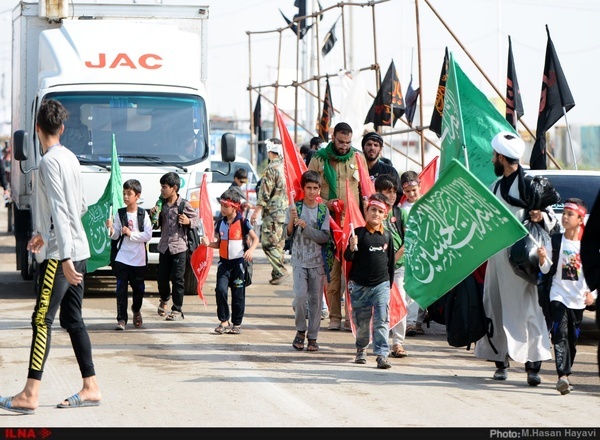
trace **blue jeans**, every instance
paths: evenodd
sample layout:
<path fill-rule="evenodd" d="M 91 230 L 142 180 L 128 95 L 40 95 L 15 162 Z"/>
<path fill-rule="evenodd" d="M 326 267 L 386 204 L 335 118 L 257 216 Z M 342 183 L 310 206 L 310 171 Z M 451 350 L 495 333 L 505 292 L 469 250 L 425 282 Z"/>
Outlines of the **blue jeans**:
<path fill-rule="evenodd" d="M 370 339 L 371 319 L 372 321 L 372 331 L 373 353 L 378 356 L 387 357 L 389 353 L 388 334 L 389 336 L 389 312 L 390 290 L 390 282 L 386 281 L 375 286 L 361 286 L 349 280 L 348 289 L 349 287 L 352 311 L 352 316 L 356 329 L 356 340 L 355 344 L 357 349 L 364 349 L 369 345 Z"/>

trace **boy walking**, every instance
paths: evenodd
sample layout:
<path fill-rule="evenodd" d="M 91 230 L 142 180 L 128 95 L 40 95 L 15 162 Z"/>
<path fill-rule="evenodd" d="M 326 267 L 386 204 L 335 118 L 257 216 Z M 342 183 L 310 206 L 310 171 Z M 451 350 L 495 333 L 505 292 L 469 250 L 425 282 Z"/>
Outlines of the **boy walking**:
<path fill-rule="evenodd" d="M 128 296 L 127 292 L 129 284 L 132 290 L 132 301 L 133 323 L 135 328 L 140 328 L 143 323 L 141 308 L 145 291 L 145 276 L 147 268 L 147 253 L 146 244 L 152 237 L 152 227 L 149 215 L 145 210 L 141 210 L 143 214 L 143 224 L 139 226 L 139 209 L 137 203 L 140 197 L 142 189 L 141 184 L 137 179 L 130 179 L 123 183 L 123 196 L 125 207 L 118 210 L 114 223 L 111 218 L 105 223 L 109 229 L 110 238 L 117 241 L 118 250 L 113 265 L 113 272 L 116 278 L 117 323 L 115 330 L 124 330 L 128 321 Z M 122 210 L 125 210 L 127 222 L 122 225 Z"/>
<path fill-rule="evenodd" d="M 565 201 L 562 218 L 563 234 L 554 234 L 550 244 L 552 260 L 547 256 L 547 249 L 541 245 L 538 250 L 540 270 L 547 278 L 544 286 L 550 297 L 550 309 L 552 320 L 551 337 L 554 347 L 556 371 L 559 378 L 555 388 L 563 395 L 568 394 L 572 389 L 569 378 L 576 353 L 576 346 L 585 307 L 594 303 L 596 295 L 591 292 L 586 283 L 582 272 L 580 254 L 580 241 L 583 234 L 585 217 L 587 209 L 583 200 L 576 198 L 570 198 Z M 558 243 L 558 249 L 553 248 Z"/>
<path fill-rule="evenodd" d="M 160 180 L 163 203 L 159 216 L 159 223 L 161 230 L 161 237 L 158 245 L 159 259 L 157 278 L 160 301 L 157 311 L 159 316 L 166 316 L 166 321 L 184 320 L 184 315 L 182 310 L 184 295 L 184 281 L 187 259 L 187 227 L 197 227 L 200 222 L 200 218 L 189 202 L 185 201 L 184 209 L 181 215 L 178 210 L 182 199 L 178 193 L 181 183 L 180 177 L 174 172 L 168 172 L 162 176 Z M 166 309 L 171 296 L 173 301 L 171 312 L 167 314 Z M 151 215 L 157 211 L 156 206 L 151 209 Z"/>
<path fill-rule="evenodd" d="M 321 188 L 321 177 L 318 172 L 309 170 L 302 174 L 301 183 L 304 193 L 304 200 L 291 204 L 288 209 L 284 223 L 284 239 L 292 238 L 291 263 L 293 270 L 293 288 L 294 294 L 293 309 L 295 313 L 296 335 L 291 345 L 297 350 L 303 350 L 306 333 L 308 337 L 307 351 L 318 351 L 319 347 L 317 341 L 321 318 L 321 314 L 325 281 L 325 264 L 321 244 L 326 244 L 330 237 L 330 215 L 326 205 L 317 201 Z"/>
<path fill-rule="evenodd" d="M 394 278 L 394 247 L 391 233 L 383 228 L 383 222 L 388 212 L 387 197 L 379 192 L 369 196 L 365 215 L 366 225 L 355 229 L 344 253 L 345 260 L 353 263 L 348 277 L 349 281 L 348 287 L 352 308 L 352 316 L 356 329 L 356 344 L 357 351 L 355 362 L 359 364 L 366 364 L 367 357 L 366 350 L 369 344 L 371 326 L 372 328 L 373 352 L 376 356 L 377 368 L 384 369 L 392 368 L 388 359 L 389 349 L 388 341 L 389 329 L 389 311 L 390 291 Z"/>
<path fill-rule="evenodd" d="M 221 213 L 222 218 L 217 221 L 215 227 L 215 233 L 216 241 L 210 243 L 207 236 L 203 236 L 200 244 L 219 250 L 219 260 L 217 270 L 215 292 L 216 296 L 217 316 L 220 322 L 214 331 L 219 334 L 229 333 L 234 334 L 240 334 L 245 310 L 245 275 L 248 262 L 252 261 L 254 251 L 258 245 L 259 239 L 248 219 L 243 217 L 240 211 L 240 197 L 236 190 L 227 189 L 220 197 Z M 228 304 L 228 292 L 231 288 L 231 311 Z M 246 249 L 248 235 L 251 240 L 250 246 Z M 233 323 L 232 327 L 230 318 Z"/>

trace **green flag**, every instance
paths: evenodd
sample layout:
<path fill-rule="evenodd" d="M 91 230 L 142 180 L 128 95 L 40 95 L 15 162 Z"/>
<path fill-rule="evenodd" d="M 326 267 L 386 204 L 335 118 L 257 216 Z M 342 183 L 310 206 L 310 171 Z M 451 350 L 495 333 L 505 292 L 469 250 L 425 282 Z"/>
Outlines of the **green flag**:
<path fill-rule="evenodd" d="M 453 160 L 431 189 L 418 200 L 410 210 L 406 226 L 405 245 L 405 288 L 407 293 L 424 309 L 459 283 L 490 257 L 511 245 L 527 234 L 527 230 L 493 193 L 486 187 L 457 160 Z"/>
<path fill-rule="evenodd" d="M 453 159 L 458 159 L 476 177 L 485 185 L 489 186 L 496 178 L 491 160 L 493 153 L 491 146 L 491 140 L 499 131 L 508 131 L 516 134 L 515 129 L 487 98 L 470 80 L 461 69 L 450 53 L 442 119 L 442 136 L 440 160 L 440 175 L 450 165 Z"/>
<path fill-rule="evenodd" d="M 83 225 L 86 232 L 90 248 L 90 257 L 87 263 L 87 272 L 92 272 L 102 267 L 109 265 L 110 257 L 111 242 L 106 225 L 106 220 L 110 217 L 115 215 L 118 209 L 124 206 L 122 187 L 122 179 L 116 145 L 115 136 L 113 133 L 113 142 L 111 164 L 111 172 L 109 180 L 103 194 L 95 204 L 88 206 L 88 210 L 82 218 Z"/>

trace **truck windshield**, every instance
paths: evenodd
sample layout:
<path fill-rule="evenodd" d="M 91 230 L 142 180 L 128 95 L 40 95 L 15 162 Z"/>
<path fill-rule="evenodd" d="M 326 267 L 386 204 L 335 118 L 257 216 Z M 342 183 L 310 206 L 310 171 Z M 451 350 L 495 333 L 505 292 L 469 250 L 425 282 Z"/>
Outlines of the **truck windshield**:
<path fill-rule="evenodd" d="M 61 143 L 73 151 L 82 163 L 110 163 L 114 139 L 120 162 L 129 165 L 148 166 L 148 161 L 143 158 L 150 155 L 155 160 L 176 164 L 190 165 L 205 160 L 209 155 L 209 140 L 205 102 L 198 96 L 169 94 L 129 94 L 107 93 L 74 94 L 53 94 L 46 97 L 58 100 L 68 109 L 70 116 L 65 125 L 65 130 L 61 138 Z"/>

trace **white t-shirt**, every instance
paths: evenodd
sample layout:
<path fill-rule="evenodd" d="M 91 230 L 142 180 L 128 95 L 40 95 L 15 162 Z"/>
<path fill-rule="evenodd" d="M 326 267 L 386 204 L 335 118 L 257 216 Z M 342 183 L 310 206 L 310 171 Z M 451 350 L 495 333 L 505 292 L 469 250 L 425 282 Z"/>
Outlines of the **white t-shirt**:
<path fill-rule="evenodd" d="M 575 241 L 567 239 L 563 235 L 560 249 L 557 270 L 552 280 L 552 285 L 550 291 L 550 301 L 559 301 L 567 307 L 571 309 L 585 309 L 585 292 L 589 290 L 583 275 L 580 254 L 580 241 Z"/>

